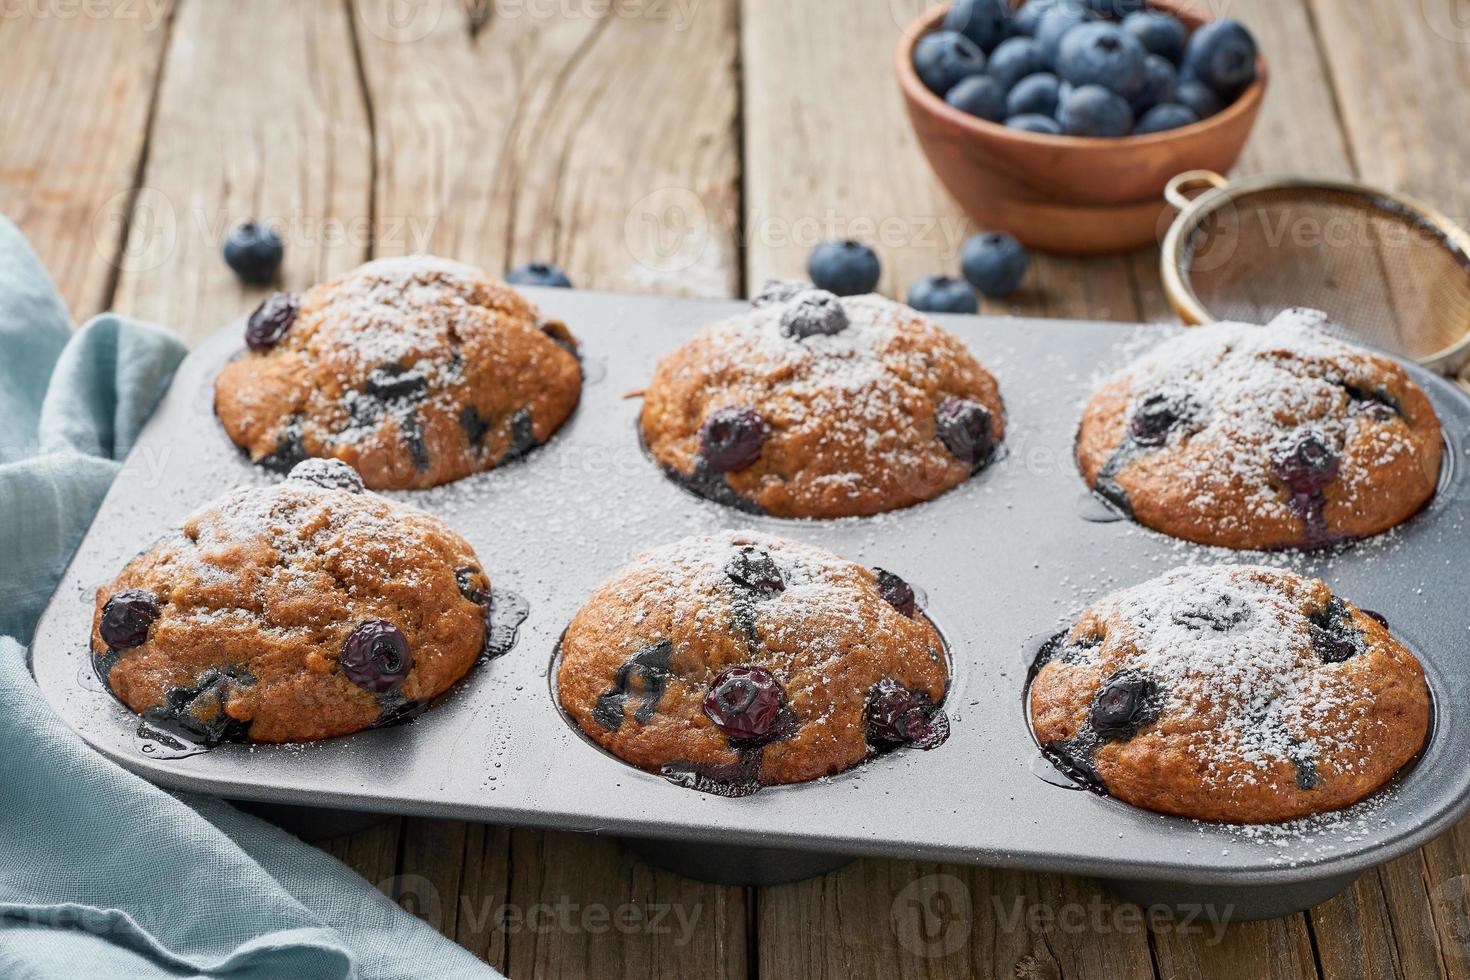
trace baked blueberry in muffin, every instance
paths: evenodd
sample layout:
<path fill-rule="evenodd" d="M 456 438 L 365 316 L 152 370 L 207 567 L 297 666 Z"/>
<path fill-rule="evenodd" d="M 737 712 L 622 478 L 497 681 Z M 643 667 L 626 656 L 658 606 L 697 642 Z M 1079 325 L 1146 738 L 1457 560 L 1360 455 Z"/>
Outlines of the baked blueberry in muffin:
<path fill-rule="evenodd" d="M 644 397 L 640 428 L 649 451 L 666 473 L 703 496 L 746 511 L 788 517 L 827 518 L 870 515 L 929 500 L 961 484 L 988 463 L 1004 435 L 1004 410 L 996 382 L 960 341 L 917 312 L 876 295 L 840 297 L 803 283 L 776 281 L 755 298 L 751 311 L 711 326 L 660 361 Z"/>
<path fill-rule="evenodd" d="M 222 741 L 282 742 L 333 737 L 409 718 L 471 670 L 484 650 L 492 587 L 470 545 L 437 518 L 366 492 L 350 466 L 331 459 L 300 463 L 279 485 L 234 491 L 190 515 L 180 528 L 126 566 L 97 596 L 91 647 L 95 673 L 116 697 L 154 727 L 206 747 Z"/>
<path fill-rule="evenodd" d="M 1036 739 L 1059 767 L 1081 781 L 1135 806 L 1198 819 L 1248 823 L 1281 821 L 1345 807 L 1376 791 L 1419 752 L 1427 735 L 1430 695 L 1419 661 L 1391 636 L 1382 618 L 1335 596 L 1323 582 L 1265 566 L 1186 566 L 1103 599 L 1042 649 L 1029 692 L 1031 722 Z"/>
<path fill-rule="evenodd" d="M 740 796 L 771 784 L 800 782 L 846 770 L 876 753 L 907 745 L 934 747 L 946 738 L 949 725 L 941 707 L 949 674 L 942 638 L 916 605 L 914 589 L 892 572 L 862 567 L 814 547 L 752 532 L 688 538 L 642 555 L 595 591 L 573 618 L 561 641 L 557 674 L 560 703 L 570 717 L 594 742 L 633 765 L 707 792 Z"/>
<path fill-rule="evenodd" d="M 513 289 L 469 266 L 428 256 L 376 260 L 298 296 L 282 293 L 268 298 L 248 319 L 245 335 L 248 351 L 219 372 L 214 407 L 228 435 L 256 464 L 283 471 L 307 457 L 335 457 L 353 466 L 371 489 L 424 488 L 450 482 L 518 457 L 546 440 L 567 420 L 579 400 L 582 376 L 574 339 L 562 323 L 545 318 Z"/>
<path fill-rule="evenodd" d="M 1076 446 L 1079 468 L 1090 487 L 1143 525 L 1192 542 L 1242 549 L 1312 548 L 1380 533 L 1412 516 L 1434 495 L 1443 450 L 1438 419 L 1426 395 L 1395 362 L 1333 339 L 1313 328 L 1321 319 L 1308 311 L 1292 311 L 1264 327 L 1225 322 L 1185 331 L 1106 381 L 1085 409 Z"/>

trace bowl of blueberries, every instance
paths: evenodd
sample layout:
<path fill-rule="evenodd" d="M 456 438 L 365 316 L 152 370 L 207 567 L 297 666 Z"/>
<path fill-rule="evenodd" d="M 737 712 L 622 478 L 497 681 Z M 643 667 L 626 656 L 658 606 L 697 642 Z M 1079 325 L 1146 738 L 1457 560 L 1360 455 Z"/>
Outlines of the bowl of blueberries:
<path fill-rule="evenodd" d="M 943 183 L 978 224 L 1011 233 L 1028 246 L 1079 254 L 1120 251 L 1155 242 L 1167 207 L 1162 193 L 1170 177 L 1191 169 L 1227 172 L 1241 153 L 1259 111 L 1266 87 L 1266 68 L 1250 30 L 1234 19 L 1211 20 L 1202 0 L 1019 0 L 954 0 L 927 13 L 905 31 L 897 56 L 897 75 L 919 143 Z"/>

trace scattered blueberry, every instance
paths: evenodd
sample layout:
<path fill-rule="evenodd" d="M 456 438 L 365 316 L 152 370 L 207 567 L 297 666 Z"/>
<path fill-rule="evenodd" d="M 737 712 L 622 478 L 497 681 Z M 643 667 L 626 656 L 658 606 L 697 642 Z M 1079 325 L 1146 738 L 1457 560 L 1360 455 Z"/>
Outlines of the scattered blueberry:
<path fill-rule="evenodd" d="M 292 468 L 287 479 L 304 481 L 329 489 L 344 490 L 353 493 L 362 493 L 365 489 L 361 476 L 352 466 L 338 459 L 315 458 L 302 461 Z"/>
<path fill-rule="evenodd" d="M 943 30 L 961 33 L 984 52 L 990 52 L 1007 37 L 1010 27 L 1010 10 L 1008 0 L 954 0 L 942 23 Z"/>
<path fill-rule="evenodd" d="M 800 340 L 819 335 L 834 335 L 846 329 L 849 323 L 848 316 L 838 297 L 828 291 L 817 289 L 810 289 L 799 295 L 782 313 L 781 322 L 783 333 L 792 339 Z"/>
<path fill-rule="evenodd" d="M 785 696 L 781 685 L 769 671 L 758 667 L 733 667 L 722 672 L 713 681 L 703 703 L 704 712 L 722 734 L 737 741 L 760 741 L 775 732 L 785 703 Z"/>
<path fill-rule="evenodd" d="M 1182 62 L 1182 75 L 1205 84 L 1224 100 L 1231 101 L 1256 79 L 1257 45 L 1251 33 L 1237 20 L 1227 19 L 1208 23 L 1200 27 L 1188 40 Z"/>
<path fill-rule="evenodd" d="M 1023 114 L 1008 118 L 1004 124 L 1009 128 L 1034 133 L 1050 135 L 1064 135 L 1060 125 L 1053 117 L 1036 114 Z"/>
<path fill-rule="evenodd" d="M 1140 43 L 1151 53 L 1162 57 L 1176 65 L 1182 58 L 1188 35 L 1187 29 L 1179 19 L 1169 14 L 1152 11 L 1139 11 L 1130 14 L 1122 20 L 1122 27 L 1139 39 Z"/>
<path fill-rule="evenodd" d="M 1172 63 L 1158 55 L 1148 54 L 1145 58 L 1145 83 L 1130 100 L 1130 105 L 1136 114 L 1141 114 L 1149 109 L 1173 100 L 1178 82 L 1177 70 Z"/>
<path fill-rule="evenodd" d="M 889 748 L 911 744 L 932 748 L 947 735 L 948 727 L 943 715 L 926 695 L 913 693 L 889 677 L 877 682 L 870 691 L 865 705 L 866 735 L 868 742 L 878 748 Z"/>
<path fill-rule="evenodd" d="M 919 311 L 941 313 L 977 313 L 978 301 L 974 292 L 963 280 L 941 275 L 923 277 L 911 286 L 906 297 L 907 306 Z"/>
<path fill-rule="evenodd" d="M 717 472 L 734 472 L 750 466 L 759 458 L 767 433 L 765 423 L 753 409 L 737 406 L 729 406 L 716 411 L 705 421 L 700 434 L 702 456 L 709 467 Z"/>
<path fill-rule="evenodd" d="M 269 226 L 252 221 L 239 224 L 228 236 L 223 247 L 224 260 L 242 281 L 255 285 L 265 285 L 273 280 L 281 264 L 284 253 L 284 246 L 277 232 Z"/>
<path fill-rule="evenodd" d="M 339 658 L 340 665 L 347 678 L 362 689 L 378 694 L 387 693 L 400 685 L 412 668 L 412 657 L 407 640 L 399 628 L 386 620 L 372 619 L 360 623 L 347 638 Z"/>
<path fill-rule="evenodd" d="M 252 312 L 247 321 L 245 332 L 246 345 L 253 351 L 261 352 L 271 349 L 284 337 L 294 323 L 298 310 L 298 300 L 294 294 L 279 292 L 267 298 Z"/>
<path fill-rule="evenodd" d="M 955 31 L 941 31 L 924 36 L 916 45 L 914 51 L 915 69 L 921 80 L 931 90 L 942 97 L 963 78 L 981 73 L 985 67 L 985 57 L 980 48 L 964 35 Z"/>
<path fill-rule="evenodd" d="M 945 400 L 936 412 L 936 433 L 939 439 L 956 458 L 976 469 L 988 460 L 994 448 L 994 433 L 992 415 L 983 405 L 967 400 L 951 397 Z"/>
<path fill-rule="evenodd" d="M 1216 114 L 1224 108 L 1224 103 L 1207 85 L 1192 79 L 1182 79 L 1176 87 L 1174 101 L 1190 109 L 1201 120 Z"/>
<path fill-rule="evenodd" d="M 1135 443 L 1145 446 L 1160 446 L 1167 442 L 1169 434 L 1180 422 L 1188 420 L 1197 413 L 1197 407 L 1187 395 L 1177 391 L 1164 391 L 1150 394 L 1144 398 L 1130 419 L 1129 434 Z"/>
<path fill-rule="evenodd" d="M 156 599 L 145 590 L 131 589 L 115 593 L 104 605 L 99 627 L 100 638 L 113 651 L 127 650 L 141 645 L 147 641 L 150 629 L 160 614 Z"/>
<path fill-rule="evenodd" d="M 1002 85 L 995 79 L 987 75 L 974 75 L 960 81 L 945 95 L 945 102 L 971 115 L 993 122 L 999 122 L 1006 116 L 1007 94 Z"/>
<path fill-rule="evenodd" d="M 1273 460 L 1273 472 L 1287 487 L 1290 492 L 1297 495 L 1312 495 L 1318 493 L 1336 478 L 1338 469 L 1338 458 L 1320 435 L 1310 431 L 1305 433 L 1283 452 L 1277 454 Z"/>
<path fill-rule="evenodd" d="M 798 280 L 784 279 L 769 279 L 751 301 L 752 305 L 757 308 L 786 302 L 798 295 L 813 288 L 813 283 Z"/>
<path fill-rule="evenodd" d="M 1043 51 L 1039 43 L 1030 37 L 1011 37 L 1004 41 L 993 51 L 988 60 L 986 73 L 1008 91 L 1022 78 L 1046 70 L 1047 64 Z"/>
<path fill-rule="evenodd" d="M 1028 264 L 1028 253 L 1012 235 L 996 232 L 985 232 L 971 237 L 962 244 L 960 255 L 963 276 L 977 291 L 988 297 L 997 298 L 1009 295 L 1020 285 Z"/>
<path fill-rule="evenodd" d="M 808 271 L 813 285 L 837 296 L 859 295 L 872 292 L 879 282 L 881 267 L 877 256 L 870 247 L 860 242 L 849 240 L 823 242 L 814 248 L 808 260 Z"/>
<path fill-rule="evenodd" d="M 571 288 L 572 284 L 566 273 L 553 263 L 543 262 L 530 262 L 513 267 L 506 273 L 505 280 L 508 284 L 517 285 L 565 288 Z"/>
<path fill-rule="evenodd" d="M 1133 114 L 1127 102 L 1120 96 L 1098 85 L 1086 85 L 1075 88 L 1063 99 L 1058 114 L 1058 120 L 1066 134 L 1090 137 L 1118 137 L 1130 134 L 1133 127 Z"/>
<path fill-rule="evenodd" d="M 1162 132 L 1187 126 L 1199 121 L 1199 117 L 1189 108 L 1177 103 L 1164 103 L 1147 110 L 1135 126 L 1134 133 L 1140 135 Z"/>
<path fill-rule="evenodd" d="M 1089 711 L 1089 719 L 1095 734 L 1107 741 L 1126 740 L 1132 738 L 1140 728 L 1150 723 L 1158 717 L 1162 701 L 1157 683 L 1148 675 L 1132 670 L 1123 670 L 1111 676 L 1096 692 Z"/>
<path fill-rule="evenodd" d="M 1059 102 L 1060 83 L 1056 76 L 1048 72 L 1039 72 L 1023 78 L 1011 89 L 1006 98 L 1006 111 L 1009 116 L 1041 115 L 1050 118 L 1055 115 Z"/>
<path fill-rule="evenodd" d="M 874 569 L 877 577 L 877 585 L 881 598 L 904 616 L 913 617 L 916 610 L 916 596 L 912 586 L 900 577 L 883 569 Z"/>
<path fill-rule="evenodd" d="M 1076 2 L 1061 2 L 1046 11 L 1040 19 L 1034 36 L 1041 46 L 1047 64 L 1052 67 L 1056 66 L 1063 37 L 1074 28 L 1094 20 L 1096 16 L 1089 10 Z"/>
<path fill-rule="evenodd" d="M 728 578 L 742 589 L 769 596 L 785 591 L 785 584 L 779 569 L 767 551 L 751 546 L 745 546 L 735 553 L 724 569 Z"/>
<path fill-rule="evenodd" d="M 1088 23 L 1067 32 L 1061 41 L 1056 62 L 1056 74 L 1077 87 L 1098 85 L 1129 99 L 1135 97 L 1145 85 L 1145 62 L 1147 51 L 1135 36 L 1112 23 Z"/>

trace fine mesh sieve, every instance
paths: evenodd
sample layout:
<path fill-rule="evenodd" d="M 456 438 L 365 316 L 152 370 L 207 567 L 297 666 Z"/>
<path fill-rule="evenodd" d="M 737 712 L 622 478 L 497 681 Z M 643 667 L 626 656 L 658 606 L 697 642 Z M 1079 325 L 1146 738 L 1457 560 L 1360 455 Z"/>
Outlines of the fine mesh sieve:
<path fill-rule="evenodd" d="M 1168 298 L 1178 314 L 1192 325 L 1226 319 L 1265 324 L 1287 308 L 1305 307 L 1324 311 L 1329 319 L 1324 329 L 1346 339 L 1409 357 L 1432 369 L 1455 374 L 1470 360 L 1470 237 L 1437 211 L 1405 197 L 1358 184 L 1291 175 L 1265 175 L 1231 181 L 1211 171 L 1189 171 L 1171 179 L 1164 195 L 1180 213 L 1166 235 L 1162 252 L 1162 274 Z"/>

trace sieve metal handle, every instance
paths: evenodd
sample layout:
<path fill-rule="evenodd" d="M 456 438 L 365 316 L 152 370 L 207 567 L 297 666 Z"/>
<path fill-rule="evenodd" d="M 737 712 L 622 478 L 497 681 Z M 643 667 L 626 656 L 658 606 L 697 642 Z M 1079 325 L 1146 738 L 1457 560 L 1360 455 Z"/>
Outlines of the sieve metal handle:
<path fill-rule="evenodd" d="M 1170 179 L 1165 188 L 1164 195 L 1168 203 L 1180 212 L 1186 210 L 1193 201 L 1189 193 L 1210 189 L 1222 189 L 1230 184 L 1228 179 L 1220 174 L 1209 170 L 1199 169 L 1182 172 Z"/>

